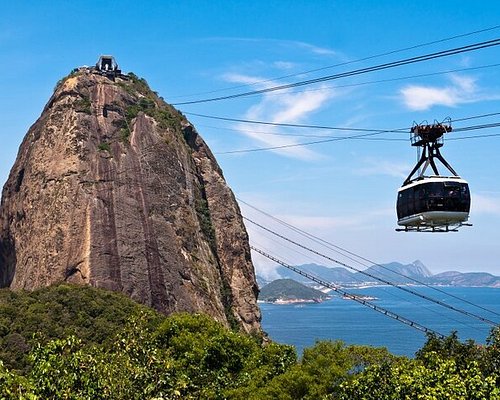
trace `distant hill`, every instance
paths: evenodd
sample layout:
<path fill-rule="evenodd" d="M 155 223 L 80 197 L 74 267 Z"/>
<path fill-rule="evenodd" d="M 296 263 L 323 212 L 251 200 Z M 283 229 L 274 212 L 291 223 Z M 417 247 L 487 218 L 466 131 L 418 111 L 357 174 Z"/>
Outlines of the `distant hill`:
<path fill-rule="evenodd" d="M 430 280 L 432 284 L 436 284 L 458 286 L 479 286 L 496 287 L 500 287 L 500 277 L 487 273 L 481 272 L 465 273 L 461 273 L 457 271 L 450 271 L 438 274 L 432 276 Z"/>
<path fill-rule="evenodd" d="M 313 264 L 305 264 L 298 266 L 302 271 L 312 274 L 332 282 L 343 282 L 341 283 L 357 282 L 353 273 L 346 269 L 341 267 L 328 267 L 312 263 Z M 312 284 L 312 281 L 284 267 L 279 266 L 276 271 L 281 279 L 291 279 L 306 284 Z"/>
<path fill-rule="evenodd" d="M 259 295 L 259 300 L 269 302 L 287 302 L 310 301 L 318 302 L 330 298 L 330 296 L 318 290 L 311 288 L 291 279 L 279 279 L 270 283 L 262 288 Z"/>
<path fill-rule="evenodd" d="M 264 278 L 258 275 L 256 277 L 256 281 L 259 288 L 263 288 L 266 285 L 271 282 L 271 281 Z"/>
<path fill-rule="evenodd" d="M 413 278 L 422 281 L 432 276 L 432 274 L 422 262 L 417 260 L 412 263 L 406 265 L 396 262 L 380 265 L 374 265 L 363 271 L 369 274 L 391 282 L 404 283 L 411 283 Z M 354 274 L 354 277 L 359 281 L 377 281 L 359 272 Z"/>
<path fill-rule="evenodd" d="M 412 263 L 406 265 L 398 262 L 393 262 L 380 265 L 373 265 L 363 271 L 375 277 L 398 284 L 402 284 L 415 283 L 415 280 L 432 285 L 457 286 L 469 286 L 500 287 L 500 277 L 488 273 L 480 272 L 475 272 L 463 273 L 455 271 L 449 271 L 434 275 L 421 261 L 417 260 Z M 347 286 L 374 285 L 382 283 L 374 278 L 365 275 L 360 272 L 354 272 L 342 267 L 328 267 L 316 264 L 304 264 L 297 267 L 306 272 L 328 281 Z M 281 279 L 293 279 L 307 285 L 314 284 L 310 280 L 283 267 L 278 267 L 276 271 L 278 275 Z"/>

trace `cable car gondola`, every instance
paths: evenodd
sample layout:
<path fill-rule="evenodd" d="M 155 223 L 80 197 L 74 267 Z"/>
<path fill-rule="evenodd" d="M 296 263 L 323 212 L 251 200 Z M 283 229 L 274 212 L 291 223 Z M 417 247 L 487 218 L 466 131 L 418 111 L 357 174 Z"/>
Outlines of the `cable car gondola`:
<path fill-rule="evenodd" d="M 411 146 L 422 147 L 422 154 L 417 164 L 398 191 L 397 206 L 398 225 L 402 227 L 395 230 L 402 231 L 424 231 L 441 232 L 456 231 L 460 226 L 468 225 L 470 206 L 470 193 L 467 181 L 461 179 L 440 153 L 439 148 L 443 146 L 443 134 L 452 130 L 451 124 L 437 123 L 430 125 L 414 125 L 411 130 Z M 440 176 L 434 159 L 438 160 L 451 172 L 452 176 Z M 425 171 L 430 165 L 435 175 L 425 177 Z M 416 177 L 413 176 L 420 171 Z"/>

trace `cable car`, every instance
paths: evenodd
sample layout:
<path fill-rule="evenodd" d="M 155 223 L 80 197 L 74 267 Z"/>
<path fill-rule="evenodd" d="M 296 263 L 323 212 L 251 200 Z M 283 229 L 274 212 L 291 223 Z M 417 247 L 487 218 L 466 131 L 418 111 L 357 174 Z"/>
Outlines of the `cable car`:
<path fill-rule="evenodd" d="M 397 203 L 396 208 L 399 226 L 398 231 L 426 231 L 441 232 L 455 231 L 461 226 L 468 225 L 471 198 L 467 180 L 461 179 L 440 153 L 439 148 L 443 146 L 442 134 L 452 131 L 451 124 L 436 123 L 431 125 L 425 124 L 412 126 L 411 137 L 412 146 L 423 148 L 419 161 L 398 191 Z M 439 160 L 452 174 L 452 176 L 441 176 L 438 171 L 435 160 Z M 425 171 L 430 165 L 435 175 L 426 176 Z M 418 176 L 414 176 L 418 170 Z"/>
<path fill-rule="evenodd" d="M 433 176 L 402 186 L 398 191 L 397 209 L 398 225 L 408 227 L 425 227 L 434 228 L 452 226 L 466 222 L 469 218 L 470 204 L 470 194 L 468 184 L 465 180 L 458 177 L 449 177 Z"/>

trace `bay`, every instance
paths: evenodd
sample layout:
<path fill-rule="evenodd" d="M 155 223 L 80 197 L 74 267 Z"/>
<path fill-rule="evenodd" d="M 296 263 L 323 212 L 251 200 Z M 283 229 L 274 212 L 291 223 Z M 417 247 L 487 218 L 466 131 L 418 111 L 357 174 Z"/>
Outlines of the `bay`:
<path fill-rule="evenodd" d="M 368 345 L 378 347 L 385 347 L 394 354 L 413 357 L 415 353 L 426 342 L 426 334 L 390 318 L 354 301 L 337 297 L 322 303 L 280 304 L 260 303 L 263 330 L 276 342 L 295 346 L 300 356 L 304 348 L 312 346 L 317 340 L 341 340 L 348 344 Z M 348 289 L 349 293 L 377 298 L 371 302 L 447 336 L 453 331 L 457 331 L 461 340 L 472 339 L 479 343 L 484 344 L 491 330 L 492 325 L 404 292 L 396 288 L 376 286 L 362 289 Z M 410 289 L 469 313 L 476 314 L 500 324 L 500 288 L 466 287 L 439 287 L 440 290 L 494 312 L 485 311 L 427 287 L 414 287 Z"/>

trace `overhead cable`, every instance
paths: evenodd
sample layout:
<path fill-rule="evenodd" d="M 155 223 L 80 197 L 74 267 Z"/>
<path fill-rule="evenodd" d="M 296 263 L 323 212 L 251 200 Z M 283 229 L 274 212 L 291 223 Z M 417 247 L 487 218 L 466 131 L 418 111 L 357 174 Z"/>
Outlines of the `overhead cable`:
<path fill-rule="evenodd" d="M 484 124 L 471 126 L 458 128 L 454 128 L 453 131 L 456 132 L 460 132 L 473 130 L 484 129 L 492 128 L 500 126 L 500 122 L 496 122 L 494 123 Z"/>
<path fill-rule="evenodd" d="M 499 137 L 500 137 L 500 133 L 496 133 L 498 134 L 490 134 L 476 135 L 460 137 L 453 138 L 447 139 L 448 141 L 451 140 L 465 140 L 482 138 Z"/>
<path fill-rule="evenodd" d="M 460 72 L 468 72 L 490 68 L 499 67 L 500 63 L 494 63 L 496 64 L 480 65 L 482 66 L 472 67 L 460 68 L 420 74 L 416 74 L 393 78 L 382 79 L 338 85 L 333 85 L 323 86 L 319 88 L 310 88 L 290 91 L 286 93 L 292 95 L 300 93 L 319 91 L 328 91 L 336 89 L 349 88 L 383 83 L 394 82 L 413 79 L 436 76 Z M 268 95 L 283 95 L 280 93 L 272 93 Z"/>
<path fill-rule="evenodd" d="M 243 128 L 241 129 L 223 127 L 213 126 L 201 124 L 196 124 L 197 127 L 214 129 L 219 131 L 223 130 L 248 134 L 254 134 L 274 136 L 289 137 L 312 138 L 322 139 L 343 137 L 341 136 L 336 136 L 325 134 L 321 135 L 309 134 L 305 133 L 301 134 L 290 133 L 272 132 L 268 132 L 260 130 L 248 129 Z M 401 138 L 397 139 L 379 138 L 366 138 L 366 140 L 387 140 L 408 141 L 408 138 L 405 139 Z M 396 133 L 395 131 L 390 133 Z"/>
<path fill-rule="evenodd" d="M 353 257 L 357 258 L 392 273 L 405 278 L 413 282 L 426 287 L 449 297 L 453 298 L 477 308 L 495 315 L 500 316 L 500 313 L 494 311 L 472 302 L 468 300 L 454 295 L 417 279 L 393 270 L 385 266 L 346 249 L 323 239 L 297 227 L 270 214 L 246 202 L 240 198 L 236 199 L 247 206 L 297 233 L 313 241 L 339 253 L 353 261 L 362 264 L 354 259 Z M 342 254 L 341 252 L 345 253 L 347 254 Z"/>
<path fill-rule="evenodd" d="M 183 114 L 204 118 L 232 122 L 237 122 L 250 124 L 274 126 L 281 127 L 300 128 L 311 129 L 330 130 L 349 131 L 372 132 L 378 132 L 382 131 L 390 133 L 398 133 L 402 132 L 404 133 L 409 131 L 410 127 L 394 129 L 384 129 L 362 128 L 340 127 L 336 127 L 324 125 L 306 124 L 278 123 L 278 122 L 254 120 L 210 115 L 197 113 L 185 112 Z M 449 120 L 451 123 L 494 116 L 500 115 L 500 112 L 493 112 L 495 113 L 490 113 L 466 117 Z"/>
<path fill-rule="evenodd" d="M 459 118 L 451 119 L 450 122 L 455 123 L 453 122 L 458 122 L 467 120 L 476 119 L 494 116 L 500 115 L 500 112 L 492 112 L 494 113 L 489 113 L 473 116 Z"/>
<path fill-rule="evenodd" d="M 327 130 L 349 131 L 362 132 L 381 132 L 379 131 L 388 132 L 406 132 L 411 128 L 405 128 L 395 129 L 389 130 L 360 128 L 340 127 L 336 127 L 320 125 L 281 123 L 275 122 L 233 118 L 217 116 L 213 116 L 204 114 L 186 112 L 182 114 L 205 118 L 233 122 L 238 122 L 252 124 L 283 127 L 300 128 Z"/>
<path fill-rule="evenodd" d="M 319 125 L 295 124 L 288 124 L 265 121 L 249 120 L 193 113 L 184 113 L 186 114 L 211 119 L 252 124 L 268 125 L 272 126 L 298 128 L 315 129 L 356 131 L 381 132 L 379 130 L 364 128 L 345 128 Z M 324 135 L 302 134 L 283 133 L 248 130 L 211 126 L 204 126 L 212 129 L 225 130 L 237 132 L 241 132 L 256 133 L 266 135 L 290 137 L 297 137 L 326 139 L 340 137 L 338 136 Z M 484 114 L 466 117 L 458 118 L 449 121 L 453 123 L 475 119 L 477 119 L 500 115 L 500 112 L 493 112 Z M 351 137 L 351 139 L 369 140 L 376 141 L 408 141 L 408 139 L 396 138 Z M 500 136 L 500 134 L 490 134 L 486 135 L 478 135 L 455 138 L 449 138 L 446 140 L 454 140 L 471 139 L 475 138 Z M 407 133 L 410 128 L 398 128 L 400 129 L 386 130 L 384 132 L 393 133 Z M 482 129 L 493 127 L 497 127 L 495 122 L 493 126 L 477 125 Z M 457 128 L 453 131 L 469 130 L 473 130 L 473 127 L 464 127 L 468 129 Z M 197 125 L 202 127 L 205 125 Z"/>
<path fill-rule="evenodd" d="M 441 43 L 464 37 L 499 29 L 500 25 L 496 25 L 491 27 L 486 28 L 453 36 L 436 40 L 399 49 L 385 52 L 369 56 L 354 60 L 344 62 L 300 72 L 263 80 L 249 84 L 245 84 L 219 89 L 209 91 L 171 97 L 174 98 L 179 98 L 197 96 L 238 89 L 244 87 L 249 87 L 265 83 L 303 75 L 343 66 L 373 59 L 406 51 L 435 44 Z"/>
<path fill-rule="evenodd" d="M 229 95 L 190 101 L 175 103 L 171 104 L 177 106 L 181 105 L 196 104 L 244 97 L 256 94 L 262 94 L 296 87 L 303 86 L 339 79 L 397 67 L 449 56 L 473 51 L 500 45 L 500 38 L 478 43 L 469 45 L 409 58 L 359 69 L 316 78 L 283 85 L 275 86 L 263 89 Z"/>
<path fill-rule="evenodd" d="M 327 139 L 308 142 L 297 143 L 265 147 L 249 149 L 236 150 L 221 152 L 213 153 L 218 155 L 244 153 L 265 151 L 282 149 L 307 146 L 318 144 L 345 140 L 371 136 L 382 134 L 388 131 L 379 131 L 375 132 L 356 135 L 336 137 Z"/>
<path fill-rule="evenodd" d="M 477 319 L 492 326 L 497 326 L 499 325 L 495 322 L 483 317 L 465 310 L 460 309 L 438 300 L 417 292 L 404 286 L 401 286 L 395 283 L 379 277 L 368 272 L 359 269 L 341 261 L 335 259 L 291 239 L 244 216 L 243 219 L 264 230 L 286 241 L 323 258 L 349 269 L 353 270 L 380 282 L 394 287 L 411 294 L 449 309 L 467 316 L 473 318 Z"/>
<path fill-rule="evenodd" d="M 369 133 L 356 135 L 331 137 L 327 139 L 307 142 L 294 143 L 281 145 L 238 150 L 234 150 L 222 152 L 217 152 L 214 154 L 221 155 L 228 154 L 247 153 L 283 149 L 296 147 L 300 147 L 332 142 L 355 139 L 360 139 L 391 132 L 400 132 L 400 130 L 385 130 L 381 131 L 377 131 Z M 458 128 L 454 129 L 455 132 L 461 132 L 473 130 L 486 129 L 500 127 L 500 122 L 485 124 L 466 127 Z M 500 134 L 493 134 L 486 136 L 478 135 L 460 138 L 450 138 L 446 140 L 459 140 L 483 137 L 489 137 L 500 136 Z M 395 140 L 388 138 L 383 138 L 380 140 Z"/>
<path fill-rule="evenodd" d="M 444 314 L 441 309 L 437 310 L 425 305 L 425 304 L 419 305 L 424 309 L 426 309 L 429 313 L 433 313 L 441 318 L 445 318 L 458 324 L 465 326 L 469 329 L 484 332 L 484 330 L 479 328 L 475 325 L 467 323 L 462 320 L 457 319 L 449 315 L 451 313 Z M 311 255 L 301 251 L 296 247 L 289 246 L 285 243 L 274 237 L 270 235 L 268 236 L 264 233 L 266 240 L 286 249 L 301 256 L 311 260 L 314 262 L 315 259 Z M 404 297 L 396 291 L 389 291 L 385 288 L 381 286 L 378 289 L 388 295 L 398 299 L 400 301 L 414 305 L 413 298 Z M 354 273 L 353 278 L 359 282 L 364 283 L 361 279 L 361 277 L 357 276 Z M 253 240 L 253 245 L 262 249 L 264 247 Z M 293 255 L 288 257 L 294 257 Z M 303 268 L 300 265 L 299 268 Z"/>
<path fill-rule="evenodd" d="M 302 93 L 317 91 L 330 91 L 336 89 L 349 88 L 383 83 L 394 82 L 413 79 L 436 76 L 460 72 L 467 72 L 489 68 L 499 67 L 500 63 L 497 63 L 480 66 L 447 70 L 435 72 L 410 75 L 401 77 L 382 79 L 338 85 L 329 85 L 316 88 L 310 88 L 285 92 L 292 95 Z M 272 93 L 268 96 L 275 95 L 283 95 L 280 93 Z"/>
<path fill-rule="evenodd" d="M 355 301 L 376 311 L 411 327 L 427 334 L 432 334 L 444 340 L 444 335 L 436 331 L 426 327 L 402 316 L 377 305 L 361 297 L 346 291 L 334 284 L 321 279 L 313 275 L 298 268 L 288 264 L 273 256 L 253 246 L 250 246 L 252 250 L 273 261 L 319 284 L 324 287 L 332 290 L 340 294 L 345 297 Z"/>

